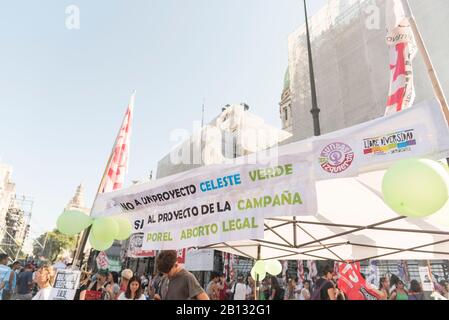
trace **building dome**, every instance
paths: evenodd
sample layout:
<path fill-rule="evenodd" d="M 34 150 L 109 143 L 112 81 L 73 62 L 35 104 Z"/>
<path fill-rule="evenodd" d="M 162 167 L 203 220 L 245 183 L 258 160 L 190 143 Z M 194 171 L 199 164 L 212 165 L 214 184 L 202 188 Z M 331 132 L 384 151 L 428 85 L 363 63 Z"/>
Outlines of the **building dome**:
<path fill-rule="evenodd" d="M 289 89 L 290 89 L 290 74 L 288 66 L 287 69 L 285 73 L 284 80 L 284 85 L 283 90 L 284 92 Z"/>

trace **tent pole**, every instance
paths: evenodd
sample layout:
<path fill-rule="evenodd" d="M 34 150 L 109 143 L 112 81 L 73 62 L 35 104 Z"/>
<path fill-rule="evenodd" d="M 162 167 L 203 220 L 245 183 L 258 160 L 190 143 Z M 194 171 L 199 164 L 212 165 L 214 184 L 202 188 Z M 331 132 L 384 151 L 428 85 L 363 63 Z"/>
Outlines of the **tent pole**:
<path fill-rule="evenodd" d="M 255 292 L 255 301 L 258 301 L 260 293 L 259 295 L 260 290 L 259 285 L 259 275 L 256 271 L 256 275 Z M 260 261 L 261 251 L 261 247 L 262 246 L 258 245 L 257 250 L 257 258 L 256 263 L 259 259 Z"/>
<path fill-rule="evenodd" d="M 293 221 L 293 228 L 294 244 L 295 249 L 297 246 L 297 230 L 296 228 L 297 224 L 296 220 L 296 216 L 294 216 L 293 219 L 294 223 Z"/>
<path fill-rule="evenodd" d="M 325 244 L 318 240 L 310 233 L 305 230 L 305 229 L 298 225 L 298 229 L 299 228 L 305 233 L 320 244 L 322 247 L 328 251 L 338 259 L 338 261 L 343 262 L 345 262 L 342 258 L 333 251 Z"/>
<path fill-rule="evenodd" d="M 445 239 L 447 240 L 444 240 L 432 243 L 422 245 L 410 248 L 397 250 L 397 251 L 392 252 L 363 259 L 356 261 L 357 262 L 368 260 L 377 259 L 381 257 L 389 256 L 400 253 L 405 252 L 413 251 L 418 249 L 439 244 L 441 244 L 449 242 L 449 239 Z"/>

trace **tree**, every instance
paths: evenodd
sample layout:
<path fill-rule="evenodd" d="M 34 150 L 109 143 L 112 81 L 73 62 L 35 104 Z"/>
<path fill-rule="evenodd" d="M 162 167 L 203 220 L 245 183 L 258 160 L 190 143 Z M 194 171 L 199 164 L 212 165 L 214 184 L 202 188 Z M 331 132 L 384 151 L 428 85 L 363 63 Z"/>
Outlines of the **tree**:
<path fill-rule="evenodd" d="M 56 229 L 50 232 L 47 232 L 38 237 L 33 247 L 33 254 L 38 257 L 42 256 L 51 261 L 55 261 L 60 253 L 64 250 L 74 250 L 76 245 L 76 236 L 68 236 L 61 233 Z"/>

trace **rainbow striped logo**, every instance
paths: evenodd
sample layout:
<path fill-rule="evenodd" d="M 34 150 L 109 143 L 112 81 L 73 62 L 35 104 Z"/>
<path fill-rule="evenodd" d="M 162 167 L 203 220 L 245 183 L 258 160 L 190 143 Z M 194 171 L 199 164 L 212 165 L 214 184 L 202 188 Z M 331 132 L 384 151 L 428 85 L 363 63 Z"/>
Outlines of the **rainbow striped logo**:
<path fill-rule="evenodd" d="M 402 152 L 406 152 L 411 151 L 412 147 L 416 146 L 417 142 L 415 136 L 414 129 L 408 129 L 377 137 L 369 138 L 364 139 L 364 149 L 363 151 L 364 155 L 389 155 Z"/>

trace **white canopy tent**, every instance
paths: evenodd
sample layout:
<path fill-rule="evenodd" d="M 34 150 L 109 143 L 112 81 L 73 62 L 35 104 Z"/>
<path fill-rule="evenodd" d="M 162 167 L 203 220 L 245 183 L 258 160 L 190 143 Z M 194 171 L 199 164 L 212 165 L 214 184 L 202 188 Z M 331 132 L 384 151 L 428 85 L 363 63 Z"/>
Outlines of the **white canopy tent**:
<path fill-rule="evenodd" d="M 449 259 L 449 204 L 435 215 L 425 219 L 414 219 L 402 217 L 390 210 L 383 201 L 380 193 L 383 170 L 352 178 L 322 181 L 317 183 L 318 203 L 318 215 L 313 217 L 286 217 L 265 219 L 264 239 L 222 243 L 205 247 L 239 255 L 254 259 L 265 259 L 304 260 L 327 259 L 340 261 L 350 259 L 360 260 L 375 259 Z"/>

